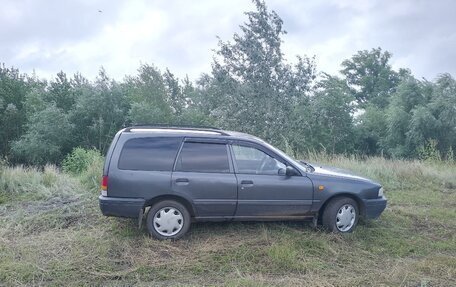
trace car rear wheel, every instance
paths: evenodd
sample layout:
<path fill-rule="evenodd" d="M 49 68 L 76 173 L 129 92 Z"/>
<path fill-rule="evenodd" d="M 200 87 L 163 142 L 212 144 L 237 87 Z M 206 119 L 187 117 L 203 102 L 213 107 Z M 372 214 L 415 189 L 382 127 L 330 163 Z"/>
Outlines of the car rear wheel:
<path fill-rule="evenodd" d="M 159 240 L 172 239 L 178 239 L 187 233 L 190 227 L 190 215 L 188 211 L 181 203 L 171 200 L 165 200 L 159 202 L 152 206 L 147 215 L 146 224 L 150 235 Z"/>
<path fill-rule="evenodd" d="M 327 228 L 330 231 L 336 233 L 348 233 L 353 231 L 357 225 L 359 217 L 359 210 L 358 205 L 355 200 L 347 197 L 341 197 L 333 199 L 329 202 L 324 211 L 322 220 L 323 226 Z"/>

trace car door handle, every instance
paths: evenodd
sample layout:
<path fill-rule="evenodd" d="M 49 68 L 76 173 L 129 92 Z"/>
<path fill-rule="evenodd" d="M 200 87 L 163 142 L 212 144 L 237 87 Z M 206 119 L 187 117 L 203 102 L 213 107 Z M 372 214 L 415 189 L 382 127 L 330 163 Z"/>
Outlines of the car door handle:
<path fill-rule="evenodd" d="M 178 178 L 175 180 L 176 184 L 185 185 L 189 183 L 189 180 L 186 178 Z"/>
<path fill-rule="evenodd" d="M 253 186 L 253 181 L 251 180 L 242 180 L 241 183 L 242 187 L 240 188 L 249 187 Z"/>

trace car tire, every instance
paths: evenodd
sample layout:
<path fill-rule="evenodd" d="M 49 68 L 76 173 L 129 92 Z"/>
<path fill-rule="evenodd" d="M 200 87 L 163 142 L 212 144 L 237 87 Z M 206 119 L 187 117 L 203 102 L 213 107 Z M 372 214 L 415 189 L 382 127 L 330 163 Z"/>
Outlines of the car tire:
<path fill-rule="evenodd" d="M 329 202 L 324 210 L 323 214 L 322 219 L 323 226 L 332 232 L 337 233 L 349 233 L 353 231 L 356 227 L 360 216 L 359 212 L 359 208 L 357 202 L 351 198 L 345 197 L 339 197 L 333 199 Z"/>
<path fill-rule="evenodd" d="M 175 240 L 180 238 L 186 234 L 190 227 L 191 223 L 191 218 L 187 209 L 179 202 L 171 200 L 164 200 L 155 204 L 150 208 L 146 219 L 146 223 L 149 234 L 156 239 L 163 240 L 170 239 Z"/>

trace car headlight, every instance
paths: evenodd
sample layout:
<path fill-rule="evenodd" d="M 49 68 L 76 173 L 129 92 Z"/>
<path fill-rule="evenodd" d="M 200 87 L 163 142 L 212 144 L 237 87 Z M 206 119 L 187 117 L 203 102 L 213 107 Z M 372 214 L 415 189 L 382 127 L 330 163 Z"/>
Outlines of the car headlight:
<path fill-rule="evenodd" d="M 381 187 L 378 192 L 378 197 L 383 197 L 384 193 L 384 191 L 383 187 Z"/>

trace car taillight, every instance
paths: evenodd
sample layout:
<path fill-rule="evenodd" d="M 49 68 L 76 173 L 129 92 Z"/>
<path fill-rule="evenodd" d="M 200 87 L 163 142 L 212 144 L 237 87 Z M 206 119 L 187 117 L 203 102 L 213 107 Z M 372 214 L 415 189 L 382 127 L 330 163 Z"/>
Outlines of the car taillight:
<path fill-rule="evenodd" d="M 108 181 L 108 177 L 109 176 L 105 175 L 102 177 L 101 184 L 101 193 L 103 196 L 107 196 Z"/>

